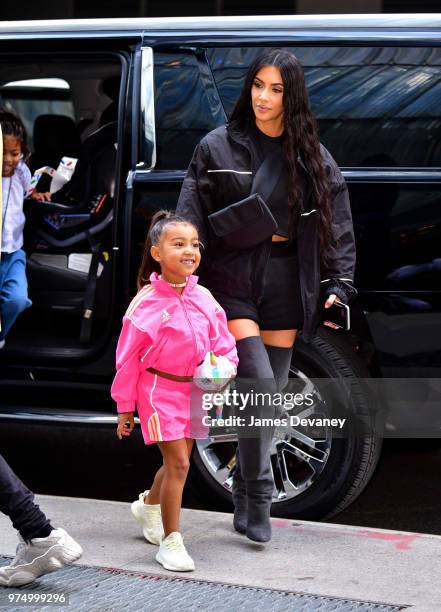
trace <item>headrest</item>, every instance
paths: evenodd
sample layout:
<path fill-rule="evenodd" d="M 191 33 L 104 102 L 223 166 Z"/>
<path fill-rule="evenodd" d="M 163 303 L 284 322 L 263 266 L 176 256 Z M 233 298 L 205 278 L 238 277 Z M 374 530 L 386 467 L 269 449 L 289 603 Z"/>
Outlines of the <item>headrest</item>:
<path fill-rule="evenodd" d="M 101 127 L 107 124 L 118 120 L 118 104 L 115 102 L 111 102 L 108 107 L 106 107 L 102 113 L 100 118 L 99 125 Z"/>
<path fill-rule="evenodd" d="M 34 123 L 33 137 L 35 154 L 39 159 L 44 160 L 46 164 L 56 168 L 62 156 L 79 157 L 81 142 L 76 126 L 72 118 L 68 116 L 62 115 L 45 114 L 37 117 Z"/>

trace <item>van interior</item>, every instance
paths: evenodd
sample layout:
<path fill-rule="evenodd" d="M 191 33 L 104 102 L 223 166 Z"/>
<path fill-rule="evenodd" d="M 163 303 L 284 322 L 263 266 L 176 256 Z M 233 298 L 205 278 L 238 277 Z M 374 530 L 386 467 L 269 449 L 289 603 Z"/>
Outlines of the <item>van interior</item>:
<path fill-rule="evenodd" d="M 2 361 L 10 357 L 70 356 L 88 349 L 102 337 L 108 327 L 112 298 L 112 238 L 117 148 L 118 103 L 121 84 L 121 63 L 117 57 L 77 59 L 47 59 L 41 62 L 27 61 L 0 66 L 0 106 L 19 115 L 27 131 L 29 153 L 26 159 L 38 191 L 51 192 L 50 201 L 25 200 L 24 208 L 26 221 L 23 247 L 27 255 L 27 273 L 29 297 L 33 305 L 20 315 L 7 337 L 5 346 L 0 355 Z"/>

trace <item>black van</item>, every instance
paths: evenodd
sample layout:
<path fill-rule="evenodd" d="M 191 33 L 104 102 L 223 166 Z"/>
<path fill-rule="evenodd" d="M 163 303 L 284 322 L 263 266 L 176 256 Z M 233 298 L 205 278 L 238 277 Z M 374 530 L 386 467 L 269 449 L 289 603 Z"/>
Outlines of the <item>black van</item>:
<path fill-rule="evenodd" d="M 311 345 L 297 341 L 291 375 L 314 394 L 318 411 L 322 400 L 319 380 L 330 378 L 351 382 L 353 410 L 368 427 L 378 419 L 378 406 L 372 404 L 363 382 L 368 378 L 441 377 L 441 158 L 441 18 L 432 16 L 346 16 L 92 20 L 0 23 L 0 105 L 20 113 L 31 137 L 31 168 L 57 165 L 63 156 L 78 158 L 78 172 L 51 203 L 27 202 L 26 247 L 31 308 L 19 318 L 0 354 L 0 419 L 3 427 L 16 420 L 83 424 L 89 426 L 116 422 L 108 391 L 113 374 L 115 345 L 123 313 L 135 289 L 135 278 L 148 221 L 158 208 L 174 208 L 192 151 L 203 135 L 228 119 L 248 66 L 263 47 L 276 46 L 292 50 L 304 65 L 312 105 L 319 122 L 321 140 L 339 163 L 349 186 L 358 252 L 356 283 L 361 295 L 354 306 L 351 334 L 336 334 L 322 328 Z M 337 440 L 326 427 L 314 440 L 293 428 L 290 437 L 274 438 L 273 463 L 276 484 L 273 509 L 274 515 L 304 518 L 329 517 L 346 507 L 364 488 L 377 465 L 382 437 L 349 435 Z M 234 437 L 226 435 L 197 443 L 191 475 L 219 509 L 229 507 L 235 445 Z M 441 426 L 441 413 L 432 415 L 436 429 Z M 391 430 L 396 426 L 388 419 L 384 427 Z M 420 407 L 410 402 L 409 409 L 414 412 Z"/>

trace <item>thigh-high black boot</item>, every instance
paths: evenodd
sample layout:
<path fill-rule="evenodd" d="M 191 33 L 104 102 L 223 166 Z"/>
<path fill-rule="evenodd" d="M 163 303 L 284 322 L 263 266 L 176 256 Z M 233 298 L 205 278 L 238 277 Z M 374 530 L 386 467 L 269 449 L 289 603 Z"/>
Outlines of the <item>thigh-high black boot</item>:
<path fill-rule="evenodd" d="M 233 525 L 236 531 L 245 534 L 247 530 L 248 519 L 247 510 L 247 499 L 245 482 L 242 476 L 239 445 L 238 446 L 236 456 L 236 466 L 233 481 L 233 486 L 232 490 L 235 509 Z M 277 390 L 280 391 L 287 385 L 292 355 L 293 348 L 284 348 L 265 345 L 266 350 L 277 386 Z M 247 364 L 249 353 L 245 351 L 239 340 L 238 345 L 238 349 L 242 355 L 242 368 L 240 368 L 240 374 L 245 376 L 242 372 L 250 374 Z M 262 445 L 254 442 L 245 442 L 242 439 L 242 447 L 244 444 L 250 448 L 250 452 L 254 445 L 259 454 L 263 451 Z M 260 480 L 256 483 L 250 483 L 251 489 L 269 488 L 269 484 Z M 258 343 L 248 341 L 245 343 L 248 347 Z M 269 372 L 263 363 L 263 368 L 268 377 Z M 251 527 L 251 533 L 255 533 L 255 528 Z M 272 493 L 272 479 L 271 477 L 271 495 Z M 264 358 L 263 354 L 260 355 Z"/>
<path fill-rule="evenodd" d="M 274 428 L 270 426 L 256 428 L 256 435 L 250 438 L 250 431 L 242 431 L 238 428 L 238 440 L 239 456 L 238 466 L 233 479 L 233 498 L 235 505 L 235 515 L 234 522 L 235 528 L 239 527 L 238 531 L 243 531 L 246 524 L 246 536 L 253 540 L 264 542 L 271 538 L 270 510 L 274 485 L 270 457 L 270 447 Z M 237 346 L 239 361 L 238 375 L 236 388 L 240 391 L 258 393 L 268 393 L 272 394 L 276 391 L 276 387 L 268 355 L 260 336 L 253 336 L 238 341 Z M 252 415 L 257 417 L 272 418 L 272 405 L 265 406 L 265 402 L 254 402 L 251 410 L 247 409 L 242 414 L 248 418 Z"/>
<path fill-rule="evenodd" d="M 240 465 L 240 455 L 239 444 L 236 450 L 236 462 L 233 476 L 232 495 L 234 507 L 234 512 L 233 525 L 235 530 L 242 534 L 246 534 L 247 524 L 247 498 L 245 482 L 242 477 Z"/>
<path fill-rule="evenodd" d="M 291 364 L 293 349 L 293 347 L 289 348 L 285 348 L 268 345 L 264 345 L 268 355 L 273 373 L 277 385 L 277 389 L 280 393 L 286 386 L 289 378 L 289 369 Z"/>

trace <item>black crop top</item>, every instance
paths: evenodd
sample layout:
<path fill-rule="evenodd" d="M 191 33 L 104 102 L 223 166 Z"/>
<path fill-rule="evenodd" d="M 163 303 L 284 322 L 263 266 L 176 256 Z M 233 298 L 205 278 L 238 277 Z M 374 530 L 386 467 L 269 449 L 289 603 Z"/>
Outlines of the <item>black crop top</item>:
<path fill-rule="evenodd" d="M 277 222 L 278 226 L 276 233 L 284 237 L 289 237 L 289 220 L 288 197 L 288 193 L 287 170 L 283 152 L 282 144 L 283 136 L 273 137 L 267 136 L 254 125 L 254 132 L 257 143 L 257 151 L 259 158 L 259 163 L 263 162 L 266 156 L 276 149 L 278 149 L 282 158 L 283 168 L 279 182 L 269 198 L 266 202 Z"/>

